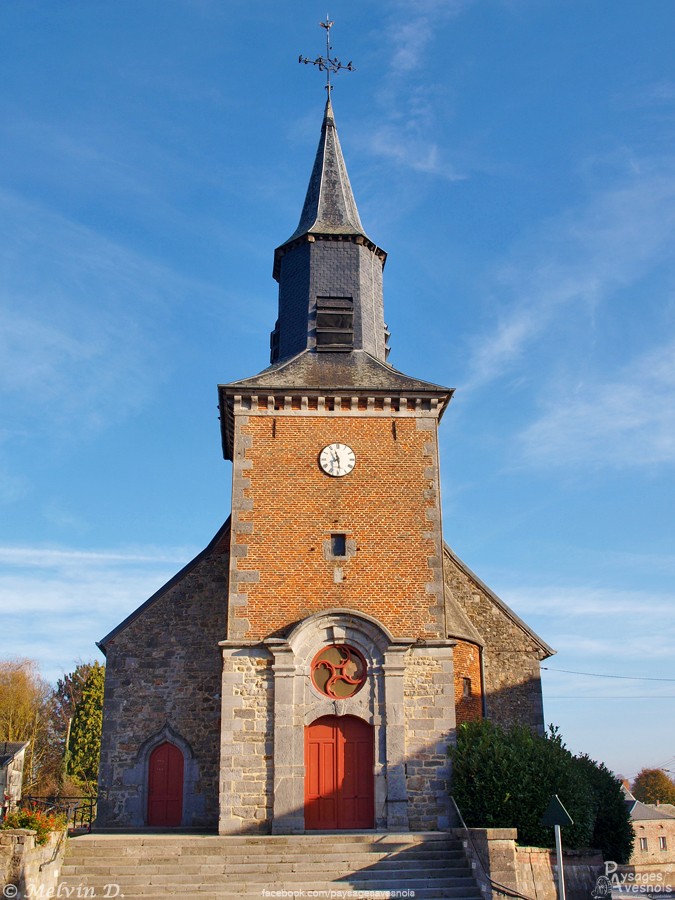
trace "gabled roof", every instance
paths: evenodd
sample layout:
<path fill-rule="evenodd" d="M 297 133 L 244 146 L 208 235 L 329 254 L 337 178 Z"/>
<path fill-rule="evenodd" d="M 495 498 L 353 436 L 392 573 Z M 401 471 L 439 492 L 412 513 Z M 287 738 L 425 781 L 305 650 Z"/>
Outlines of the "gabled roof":
<path fill-rule="evenodd" d="M 0 742 L 0 767 L 6 767 L 18 754 L 29 746 L 28 742 Z"/>
<path fill-rule="evenodd" d="M 230 530 L 230 518 L 229 516 L 209 544 L 192 560 L 150 597 L 95 645 L 106 655 L 106 648 L 109 643 L 155 603 L 180 582 L 184 578 L 221 543 Z"/>
<path fill-rule="evenodd" d="M 490 588 L 462 561 L 447 544 L 444 544 L 444 551 L 467 577 L 483 590 L 501 612 L 519 628 L 528 635 L 541 651 L 544 659 L 553 655 L 557 652 L 545 642 Z"/>
<path fill-rule="evenodd" d="M 675 822 L 675 818 L 673 815 L 663 811 L 658 807 L 648 805 L 636 800 L 630 800 L 626 799 L 630 814 L 631 820 L 636 821 L 665 820 Z"/>

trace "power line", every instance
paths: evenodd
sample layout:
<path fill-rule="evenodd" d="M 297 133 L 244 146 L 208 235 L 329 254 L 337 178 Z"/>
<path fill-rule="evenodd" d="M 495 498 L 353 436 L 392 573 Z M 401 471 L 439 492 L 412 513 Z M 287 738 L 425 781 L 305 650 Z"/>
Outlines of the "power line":
<path fill-rule="evenodd" d="M 675 678 L 658 678 L 642 676 L 625 676 L 608 674 L 581 672 L 572 670 L 564 670 L 541 666 L 542 670 L 593 677 L 618 679 L 627 680 L 638 680 L 645 681 L 666 682 L 675 683 Z"/>
<path fill-rule="evenodd" d="M 616 696 L 604 695 L 582 696 L 568 696 L 547 695 L 547 700 L 568 700 L 576 702 L 586 700 L 652 700 L 675 699 L 675 695 L 660 695 L 642 696 L 638 695 Z"/>

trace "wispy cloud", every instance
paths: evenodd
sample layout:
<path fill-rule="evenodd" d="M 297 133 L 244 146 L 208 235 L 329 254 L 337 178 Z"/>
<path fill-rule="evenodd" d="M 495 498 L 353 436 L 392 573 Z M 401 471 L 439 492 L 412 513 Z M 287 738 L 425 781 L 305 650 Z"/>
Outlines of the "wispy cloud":
<path fill-rule="evenodd" d="M 582 585 L 578 587 L 564 586 L 545 586 L 532 587 L 518 587 L 504 593 L 505 599 L 517 609 L 525 614 L 534 613 L 564 617 L 574 616 L 607 618 L 617 616 L 634 616 L 638 610 L 640 615 L 657 616 L 664 617 L 675 625 L 675 594 L 671 593 L 662 594 L 646 591 L 624 590 L 606 587 L 596 588 Z"/>
<path fill-rule="evenodd" d="M 35 546 L 2 546 L 0 550 L 0 632 L 2 639 L 0 654 L 40 659 L 46 677 L 52 680 L 71 667 L 74 661 L 93 657 L 97 653 L 94 643 L 142 603 L 195 555 L 195 549 L 147 547 L 103 551 Z"/>
<path fill-rule="evenodd" d="M 174 337 L 169 329 L 176 309 L 187 299 L 198 295 L 209 303 L 217 292 L 214 286 L 187 278 L 137 251 L 40 204 L 6 191 L 0 193 L 4 277 L 0 292 L 0 392 L 4 405 L 1 440 L 21 434 L 24 429 L 51 429 L 56 423 L 72 436 L 100 428 L 141 408 L 170 372 Z"/>
<path fill-rule="evenodd" d="M 448 108 L 448 86 L 434 75 L 430 58 L 431 46 L 448 20 L 459 16 L 474 0 L 421 0 L 413 6 L 399 2 L 393 3 L 385 33 L 389 55 L 385 79 L 378 96 L 383 113 L 375 123 L 371 122 L 367 131 L 370 152 L 402 168 L 452 181 L 464 178 L 436 138 L 434 130 L 439 108 Z"/>
<path fill-rule="evenodd" d="M 387 28 L 387 35 L 393 47 L 393 53 L 390 68 L 392 74 L 408 73 L 421 67 L 424 63 L 424 59 L 428 46 L 443 24 L 450 18 L 459 16 L 474 0 L 419 0 L 413 6 L 399 1 L 392 4 L 392 19 Z"/>
<path fill-rule="evenodd" d="M 617 467 L 648 466 L 675 463 L 675 339 L 627 363 L 617 378 L 584 385 L 551 397 L 543 414 L 520 434 L 522 450 L 527 460 L 540 465 L 609 465 Z"/>
<path fill-rule="evenodd" d="M 583 207 L 574 209 L 538 228 L 538 233 L 524 236 L 521 246 L 513 248 L 511 259 L 490 275 L 484 285 L 485 293 L 494 295 L 496 310 L 505 310 L 489 328 L 474 336 L 470 349 L 466 378 L 461 391 L 466 394 L 510 373 L 536 341 L 559 324 L 561 316 L 568 315 L 571 308 L 585 314 L 590 322 L 597 307 L 606 303 L 619 291 L 634 285 L 672 257 L 672 247 L 675 240 L 675 171 L 670 163 L 644 160 L 631 163 L 629 171 L 611 185 L 598 189 Z"/>

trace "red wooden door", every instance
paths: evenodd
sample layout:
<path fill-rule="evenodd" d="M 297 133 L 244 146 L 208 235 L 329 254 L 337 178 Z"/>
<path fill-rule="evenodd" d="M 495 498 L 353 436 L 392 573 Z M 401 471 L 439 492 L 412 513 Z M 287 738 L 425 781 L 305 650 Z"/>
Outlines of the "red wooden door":
<path fill-rule="evenodd" d="M 368 829 L 374 827 L 374 742 L 372 726 L 360 719 L 350 716 L 341 717 L 327 716 L 317 720 L 305 729 L 305 826 L 310 830 Z"/>
<path fill-rule="evenodd" d="M 184 761 L 182 751 L 172 743 L 165 742 L 154 749 L 150 756 L 148 779 L 148 809 L 147 824 L 151 826 L 179 826 L 182 821 Z"/>

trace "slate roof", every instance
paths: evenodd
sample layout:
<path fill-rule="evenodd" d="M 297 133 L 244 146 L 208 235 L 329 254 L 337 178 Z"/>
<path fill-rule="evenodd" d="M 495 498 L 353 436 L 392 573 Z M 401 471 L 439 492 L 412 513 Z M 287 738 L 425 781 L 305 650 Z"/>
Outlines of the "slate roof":
<path fill-rule="evenodd" d="M 625 800 L 629 807 L 631 820 L 636 821 L 663 820 L 668 820 L 673 821 L 675 818 L 672 814 L 662 811 L 660 807 L 651 806 L 636 800 Z"/>
<path fill-rule="evenodd" d="M 0 742 L 0 767 L 4 767 L 22 750 L 29 746 L 27 742 Z"/>
<path fill-rule="evenodd" d="M 359 389 L 366 390 L 445 394 L 448 402 L 453 393 L 452 389 L 407 376 L 363 350 L 353 350 L 348 352 L 318 353 L 311 350 L 305 350 L 296 356 L 273 365 L 254 376 L 218 387 L 232 389 L 237 387 L 248 388 L 264 387 L 274 390 L 287 388 L 331 391 Z"/>
<path fill-rule="evenodd" d="M 347 172 L 338 136 L 330 97 L 326 104 L 322 126 L 321 135 L 299 223 L 295 231 L 285 243 L 289 243 L 306 234 L 338 235 L 343 234 L 367 236 L 362 225 Z"/>

